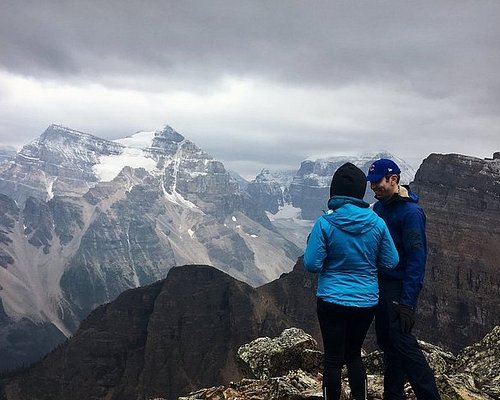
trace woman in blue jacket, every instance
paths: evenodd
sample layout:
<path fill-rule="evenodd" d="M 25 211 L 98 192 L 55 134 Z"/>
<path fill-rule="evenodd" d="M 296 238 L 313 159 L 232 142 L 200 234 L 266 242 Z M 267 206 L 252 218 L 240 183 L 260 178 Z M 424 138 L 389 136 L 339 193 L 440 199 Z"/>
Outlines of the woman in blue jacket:
<path fill-rule="evenodd" d="M 366 175 L 352 163 L 346 163 L 337 169 L 332 179 L 327 212 L 315 222 L 309 237 L 304 257 L 304 266 L 308 271 L 319 274 L 317 293 L 317 312 L 323 340 L 325 355 L 323 381 L 323 394 L 325 400 L 339 400 L 341 390 L 341 372 L 343 365 L 347 365 L 349 382 L 353 400 L 365 400 L 367 396 L 366 371 L 361 358 L 361 347 L 374 316 L 378 298 L 378 270 L 385 268 L 392 269 L 398 264 L 398 254 L 385 222 L 372 211 L 363 199 L 366 189 Z"/>

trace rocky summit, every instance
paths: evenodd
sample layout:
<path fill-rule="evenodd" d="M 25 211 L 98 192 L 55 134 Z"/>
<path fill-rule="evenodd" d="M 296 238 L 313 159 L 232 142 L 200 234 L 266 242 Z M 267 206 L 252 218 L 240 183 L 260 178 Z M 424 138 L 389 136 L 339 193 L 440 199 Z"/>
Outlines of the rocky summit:
<path fill-rule="evenodd" d="M 165 277 L 172 266 L 194 263 L 213 265 L 238 279 L 255 286 L 269 282 L 291 269 L 302 251 L 274 228 L 263 209 L 233 180 L 223 165 L 169 126 L 153 132 L 139 132 L 131 136 L 111 141 L 53 124 L 36 140 L 25 146 L 15 157 L 0 163 L 0 370 L 32 362 L 74 333 L 82 319 L 98 306 L 114 299 L 125 290 L 149 284 Z"/>

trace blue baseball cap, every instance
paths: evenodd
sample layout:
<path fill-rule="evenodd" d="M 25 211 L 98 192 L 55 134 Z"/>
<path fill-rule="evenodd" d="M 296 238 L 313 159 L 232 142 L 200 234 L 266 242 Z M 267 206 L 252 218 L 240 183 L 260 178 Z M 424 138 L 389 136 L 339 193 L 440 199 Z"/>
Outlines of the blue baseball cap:
<path fill-rule="evenodd" d="M 393 161 L 388 159 L 379 159 L 370 165 L 367 177 L 367 181 L 373 182 L 377 182 L 386 176 L 391 175 L 400 175 L 401 171 L 397 164 Z"/>

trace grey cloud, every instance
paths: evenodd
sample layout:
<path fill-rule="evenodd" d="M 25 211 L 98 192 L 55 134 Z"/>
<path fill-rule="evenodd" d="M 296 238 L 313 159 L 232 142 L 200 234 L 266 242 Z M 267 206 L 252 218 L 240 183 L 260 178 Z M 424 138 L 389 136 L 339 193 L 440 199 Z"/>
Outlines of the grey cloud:
<path fill-rule="evenodd" d="M 388 148 L 404 158 L 421 159 L 433 151 L 487 154 L 498 149 L 498 110 L 500 106 L 500 2 L 491 0 L 476 2 L 458 0 L 424 1 L 303 1 L 283 0 L 221 1 L 43 0 L 2 0 L 0 16 L 0 70 L 54 83 L 59 87 L 89 87 L 92 82 L 112 89 L 134 89 L 140 92 L 167 94 L 177 91 L 197 95 L 224 92 L 223 82 L 226 77 L 248 78 L 268 87 L 248 97 L 260 107 L 247 104 L 205 110 L 199 95 L 191 109 L 161 104 L 148 114 L 147 102 L 141 106 L 113 100 L 97 104 L 74 97 L 67 105 L 41 95 L 26 105 L 0 86 L 1 141 L 17 144 L 24 137 L 36 137 L 51 123 L 60 123 L 107 138 L 123 137 L 137 129 L 155 129 L 166 107 L 164 123 L 168 123 L 216 157 L 235 165 L 298 165 L 305 157 L 325 153 L 345 155 Z M 328 105 L 342 87 L 375 91 L 359 106 L 347 97 L 345 107 Z M 268 107 L 257 95 L 268 94 L 276 87 L 291 89 L 288 93 L 304 97 L 289 102 L 282 96 Z M 356 130 L 340 129 L 334 119 L 319 112 L 359 123 Z M 313 104 L 303 118 L 302 104 Z M 478 138 L 472 145 L 465 138 Z M 156 126 L 142 126 L 145 120 Z"/>
<path fill-rule="evenodd" d="M 500 69 L 499 19 L 500 3 L 492 1 L 473 2 L 447 1 L 400 2 L 300 1 L 147 1 L 141 2 L 110 0 L 103 2 L 81 1 L 6 2 L 0 22 L 1 65 L 10 70 L 30 75 L 52 76 L 62 74 L 103 81 L 117 74 L 135 76 L 137 85 L 146 76 L 154 76 L 161 85 L 161 80 L 183 79 L 207 84 L 226 75 L 257 76 L 309 85 L 341 85 L 354 81 L 408 81 L 418 90 L 430 96 L 437 96 L 455 92 L 464 86 L 472 86 L 487 79 L 500 86 L 496 71 Z"/>

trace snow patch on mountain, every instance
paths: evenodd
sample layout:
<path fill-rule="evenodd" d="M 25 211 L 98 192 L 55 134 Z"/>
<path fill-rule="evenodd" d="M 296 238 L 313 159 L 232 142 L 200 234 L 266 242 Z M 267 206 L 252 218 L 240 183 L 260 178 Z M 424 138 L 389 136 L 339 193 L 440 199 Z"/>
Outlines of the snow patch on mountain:
<path fill-rule="evenodd" d="M 192 202 L 183 197 L 181 194 L 174 190 L 171 194 L 164 188 L 163 187 L 163 192 L 165 197 L 167 200 L 180 206 L 183 206 L 192 209 L 199 209 L 199 207 L 197 206 Z"/>
<path fill-rule="evenodd" d="M 287 219 L 298 220 L 300 219 L 301 209 L 297 207 L 295 207 L 291 204 L 289 203 L 285 203 L 285 205 L 280 207 L 279 206 L 279 210 L 276 214 L 272 214 L 272 213 L 267 211 L 266 213 L 269 219 L 273 222 L 280 219 Z"/>
<path fill-rule="evenodd" d="M 157 131 L 142 131 L 130 136 L 114 140 L 116 142 L 128 147 L 136 148 L 141 149 L 145 149 L 151 147 L 154 138 Z"/>
<path fill-rule="evenodd" d="M 307 237 L 313 225 L 314 221 L 303 219 L 301 217 L 301 209 L 293 206 L 289 202 L 284 204 L 275 215 L 266 210 L 266 214 L 275 228 L 285 237 L 301 249 L 305 248 Z"/>
<path fill-rule="evenodd" d="M 156 161 L 148 156 L 143 150 L 137 148 L 125 147 L 120 155 L 110 155 L 101 157 L 98 164 L 96 164 L 92 167 L 92 171 L 95 173 L 99 180 L 105 182 L 113 180 L 126 165 L 133 168 L 143 168 L 149 171 L 153 171 L 156 167 Z"/>

